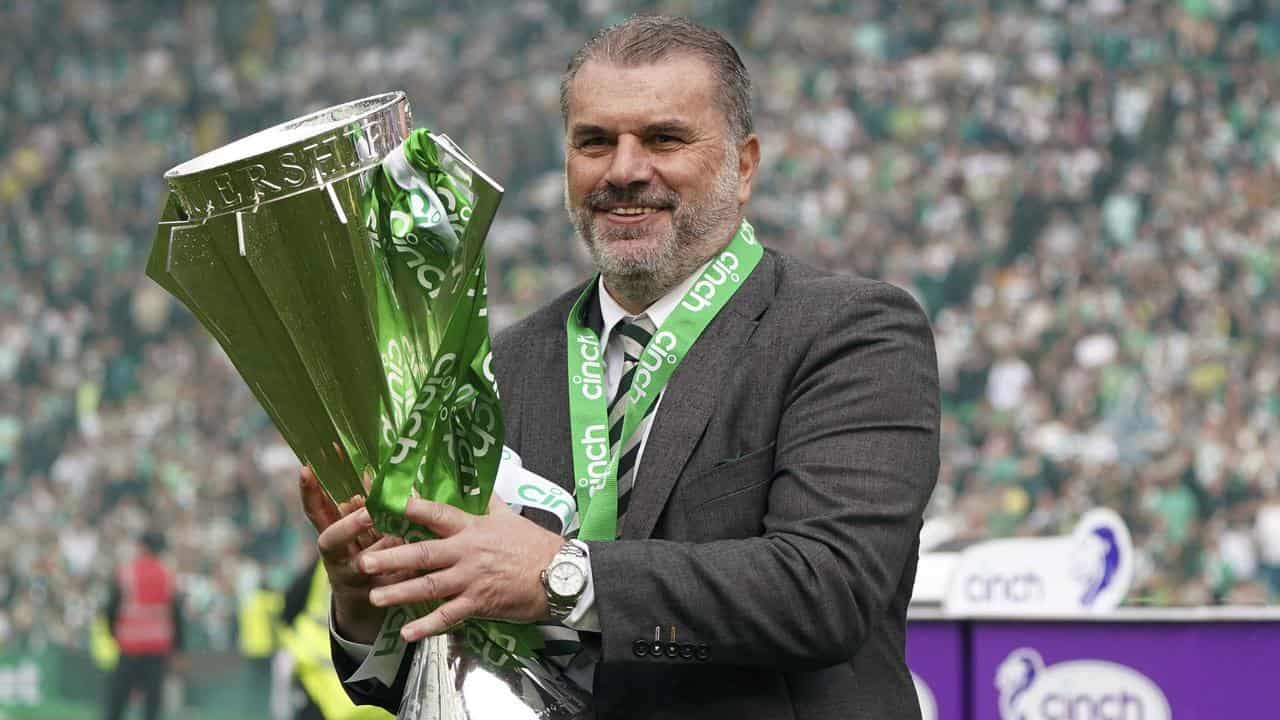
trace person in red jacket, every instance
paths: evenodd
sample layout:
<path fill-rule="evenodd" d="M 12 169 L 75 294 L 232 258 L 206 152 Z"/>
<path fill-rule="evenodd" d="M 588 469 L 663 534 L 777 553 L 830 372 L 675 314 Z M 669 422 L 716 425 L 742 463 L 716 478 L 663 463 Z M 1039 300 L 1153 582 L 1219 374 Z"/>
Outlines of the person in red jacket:
<path fill-rule="evenodd" d="M 143 534 L 137 556 L 117 568 L 107 604 L 107 618 L 120 651 L 120 658 L 110 682 L 105 715 L 106 720 L 119 720 L 128 705 L 131 693 L 135 688 L 142 691 L 146 720 L 156 720 L 159 716 L 163 683 L 172 655 L 182 649 L 182 629 L 179 600 L 173 575 L 158 556 L 164 549 L 164 536 L 157 532 Z"/>

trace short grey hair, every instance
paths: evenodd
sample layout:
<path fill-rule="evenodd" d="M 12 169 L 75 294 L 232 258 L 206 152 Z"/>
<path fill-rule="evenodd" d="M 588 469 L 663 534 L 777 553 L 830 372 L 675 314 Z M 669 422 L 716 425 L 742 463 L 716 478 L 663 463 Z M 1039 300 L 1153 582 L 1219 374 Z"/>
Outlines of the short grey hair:
<path fill-rule="evenodd" d="M 561 79 L 560 98 L 562 117 L 567 126 L 571 86 L 581 66 L 590 60 L 600 60 L 627 67 L 656 63 L 669 57 L 684 55 L 700 57 L 710 65 L 717 83 L 716 101 L 725 116 L 730 134 L 735 143 L 741 143 L 753 130 L 750 77 L 735 48 L 719 32 L 683 18 L 654 15 L 636 15 L 620 23 L 601 29 L 575 53 Z"/>

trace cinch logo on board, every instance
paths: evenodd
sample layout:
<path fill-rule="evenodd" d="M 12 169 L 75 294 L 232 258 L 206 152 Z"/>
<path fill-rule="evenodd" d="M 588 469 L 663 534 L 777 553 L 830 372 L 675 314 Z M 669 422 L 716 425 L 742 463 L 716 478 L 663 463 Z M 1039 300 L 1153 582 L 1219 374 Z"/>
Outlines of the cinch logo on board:
<path fill-rule="evenodd" d="M 1152 680 L 1130 667 L 1103 660 L 1073 660 L 1046 667 L 1039 653 L 1035 649 L 1019 648 L 1011 653 L 998 667 L 994 683 L 999 695 L 1000 720 L 1171 720 L 1172 714 L 1167 698 Z"/>
<path fill-rule="evenodd" d="M 913 683 L 916 691 L 921 712 L 921 720 L 937 720 L 938 715 L 936 700 L 931 690 L 927 684 L 920 676 L 913 672 L 911 672 Z"/>
<path fill-rule="evenodd" d="M 944 605 L 948 612 L 962 614 L 1063 615 L 1092 613 L 1110 610 L 1120 605 L 1131 583 L 1133 574 L 1133 554 L 1131 538 L 1121 518 L 1109 509 L 1100 508 L 1088 511 L 1070 535 L 1060 537 L 1000 539 L 975 544 L 965 549 L 951 578 Z"/>

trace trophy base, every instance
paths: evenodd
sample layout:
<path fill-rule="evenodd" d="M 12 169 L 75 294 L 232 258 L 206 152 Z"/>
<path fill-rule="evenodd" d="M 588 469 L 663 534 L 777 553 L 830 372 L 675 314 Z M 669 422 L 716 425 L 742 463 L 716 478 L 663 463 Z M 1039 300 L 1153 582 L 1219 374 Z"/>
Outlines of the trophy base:
<path fill-rule="evenodd" d="M 396 720 L 590 720 L 594 717 L 589 694 L 544 660 L 508 657 L 506 667 L 499 669 L 477 657 L 461 631 L 425 639 L 418 644 L 409 673 L 409 679 Z"/>

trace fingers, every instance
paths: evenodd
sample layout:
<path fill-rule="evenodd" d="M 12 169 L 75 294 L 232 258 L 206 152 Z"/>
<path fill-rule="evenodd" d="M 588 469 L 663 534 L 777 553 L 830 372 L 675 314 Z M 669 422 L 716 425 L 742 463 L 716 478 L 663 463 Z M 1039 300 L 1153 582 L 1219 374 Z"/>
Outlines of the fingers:
<path fill-rule="evenodd" d="M 413 642 L 428 636 L 437 635 L 446 631 L 473 616 L 475 610 L 471 602 L 467 598 L 459 597 L 444 603 L 435 610 L 427 615 L 404 625 L 401 629 L 401 635 L 407 642 Z"/>
<path fill-rule="evenodd" d="M 326 563 L 343 563 L 351 556 L 353 548 L 358 549 L 354 544 L 361 533 L 368 531 L 372 526 L 372 519 L 367 510 L 362 508 L 344 516 L 331 523 L 320 535 L 317 540 L 317 546 Z"/>
<path fill-rule="evenodd" d="M 371 546 L 384 536 L 376 530 L 376 528 L 371 527 L 359 533 L 355 540 L 357 549 L 363 550 Z M 366 500 L 364 496 L 356 495 L 346 502 L 339 505 L 340 514 L 344 516 L 355 511 L 366 507 Z"/>
<path fill-rule="evenodd" d="M 455 544 L 446 540 L 424 540 L 385 549 L 372 550 L 362 553 L 357 562 L 359 569 L 366 574 L 409 571 L 436 570 L 452 566 L 461 558 Z"/>
<path fill-rule="evenodd" d="M 393 584 L 377 587 L 370 591 L 369 597 L 370 603 L 376 607 L 386 607 L 411 603 L 437 600 L 457 595 L 465 589 L 467 585 L 463 574 L 455 569 L 451 569 L 411 578 Z"/>
<path fill-rule="evenodd" d="M 441 537 L 448 537 L 456 534 L 474 522 L 477 517 L 458 508 L 443 504 L 415 498 L 409 498 L 405 511 L 406 518 L 423 526 L 432 531 Z"/>
<path fill-rule="evenodd" d="M 311 468 L 304 466 L 300 472 L 299 487 L 304 513 L 318 533 L 322 533 L 340 517 L 337 507 L 324 491 Z"/>
<path fill-rule="evenodd" d="M 400 546 L 404 544 L 404 540 L 396 536 L 382 536 L 365 550 L 372 551 L 377 551 Z"/>

